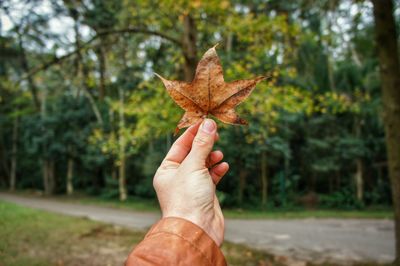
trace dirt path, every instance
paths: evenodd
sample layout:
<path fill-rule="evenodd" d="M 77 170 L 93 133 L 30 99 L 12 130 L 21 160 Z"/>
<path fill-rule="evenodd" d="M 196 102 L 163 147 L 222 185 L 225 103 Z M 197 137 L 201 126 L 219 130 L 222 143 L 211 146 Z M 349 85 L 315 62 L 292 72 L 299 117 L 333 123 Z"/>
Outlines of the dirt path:
<path fill-rule="evenodd" d="M 231 242 L 246 244 L 252 247 L 265 250 L 273 254 L 289 256 L 297 259 L 317 262 L 330 261 L 338 263 L 353 261 L 365 261 L 388 262 L 394 259 L 394 223 L 390 220 L 356 219 L 308 219 L 274 220 L 251 220 L 229 219 L 226 222 L 226 230 L 225 239 Z M 24 197 L 0 192 L 0 199 L 25 206 L 68 215 L 82 217 L 135 229 L 145 229 L 152 225 L 159 218 L 159 214 L 123 210 L 97 206 L 68 203 L 33 197 Z"/>

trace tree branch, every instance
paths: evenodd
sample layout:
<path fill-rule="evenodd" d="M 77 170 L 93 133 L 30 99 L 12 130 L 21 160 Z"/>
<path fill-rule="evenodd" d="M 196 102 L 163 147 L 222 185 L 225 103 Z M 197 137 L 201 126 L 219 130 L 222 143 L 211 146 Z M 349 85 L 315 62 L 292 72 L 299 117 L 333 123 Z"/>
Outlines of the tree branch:
<path fill-rule="evenodd" d="M 131 33 L 140 33 L 150 35 L 158 36 L 164 39 L 176 44 L 180 47 L 182 47 L 182 42 L 178 39 L 158 31 L 151 30 L 143 28 L 124 28 L 126 29 L 109 30 L 100 32 L 94 36 L 86 42 L 81 45 L 80 48 L 59 57 L 55 56 L 54 58 L 43 64 L 37 67 L 30 69 L 21 79 L 17 81 L 17 84 L 31 77 L 39 72 L 47 69 L 53 65 L 57 64 L 77 54 L 80 50 L 84 49 L 100 37 L 110 35 L 116 34 Z"/>

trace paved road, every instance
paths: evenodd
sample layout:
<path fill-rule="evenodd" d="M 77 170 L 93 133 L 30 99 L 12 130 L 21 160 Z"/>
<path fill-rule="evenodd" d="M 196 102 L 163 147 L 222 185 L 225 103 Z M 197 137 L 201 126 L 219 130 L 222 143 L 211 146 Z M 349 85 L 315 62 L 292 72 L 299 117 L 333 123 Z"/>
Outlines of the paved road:
<path fill-rule="evenodd" d="M 272 254 L 289 256 L 301 260 L 311 260 L 315 262 L 329 261 L 333 262 L 366 261 L 387 262 L 394 259 L 394 225 L 392 220 L 328 219 L 266 220 L 251 220 L 229 219 L 226 222 L 226 239 L 232 242 L 246 244 L 253 247 L 265 250 Z M 25 206 L 73 216 L 86 217 L 90 219 L 135 229 L 146 229 L 159 218 L 159 214 L 139 212 L 102 207 L 61 202 L 47 199 L 28 197 L 23 197 L 5 193 L 0 193 L 0 200 L 12 202 Z"/>

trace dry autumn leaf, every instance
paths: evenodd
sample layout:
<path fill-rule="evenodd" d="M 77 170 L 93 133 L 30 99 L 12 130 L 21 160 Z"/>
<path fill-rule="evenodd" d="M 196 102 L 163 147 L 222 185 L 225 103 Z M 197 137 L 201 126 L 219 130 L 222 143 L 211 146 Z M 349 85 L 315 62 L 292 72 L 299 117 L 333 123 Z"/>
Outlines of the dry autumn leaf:
<path fill-rule="evenodd" d="M 191 83 L 180 81 L 176 81 L 168 80 L 155 73 L 162 81 L 171 97 L 181 108 L 185 110 L 185 113 L 179 122 L 176 132 L 183 128 L 188 127 L 194 124 L 199 120 L 204 118 L 209 114 L 215 117 L 224 123 L 233 124 L 246 125 L 247 121 L 239 117 L 235 112 L 234 108 L 247 98 L 255 87 L 257 83 L 265 79 L 263 76 L 252 79 L 244 80 L 239 80 L 227 83 L 224 80 L 222 67 L 214 46 L 205 53 L 198 64 L 194 78 Z"/>

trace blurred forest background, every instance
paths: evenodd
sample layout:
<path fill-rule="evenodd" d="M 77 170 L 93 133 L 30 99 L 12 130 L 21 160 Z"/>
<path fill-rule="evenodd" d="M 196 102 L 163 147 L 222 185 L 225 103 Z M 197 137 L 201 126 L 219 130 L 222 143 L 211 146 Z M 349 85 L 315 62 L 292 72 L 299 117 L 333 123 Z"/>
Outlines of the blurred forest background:
<path fill-rule="evenodd" d="M 392 204 L 382 116 L 379 64 L 375 43 L 373 7 L 370 1 L 333 0 L 265 1 L 148 1 L 126 0 L 122 1 L 80 0 L 39 1 L 10 0 L 1 2 L 0 51 L 0 186 L 4 189 L 35 189 L 47 194 L 73 194 L 79 192 L 106 198 L 155 198 L 151 178 L 174 139 L 173 130 L 183 112 L 169 97 L 162 84 L 152 73 L 156 72 L 168 78 L 191 81 L 199 58 L 207 49 L 219 42 L 217 51 L 221 59 L 226 81 L 268 74 L 272 76 L 267 82 L 260 83 L 246 102 L 240 105 L 239 113 L 251 123 L 249 127 L 220 125 L 220 138 L 217 147 L 223 151 L 231 169 L 218 188 L 218 195 L 224 207 L 258 208 L 283 208 L 306 207 L 360 209 Z M 400 14 L 399 5 L 395 1 L 394 12 L 396 18 Z"/>

